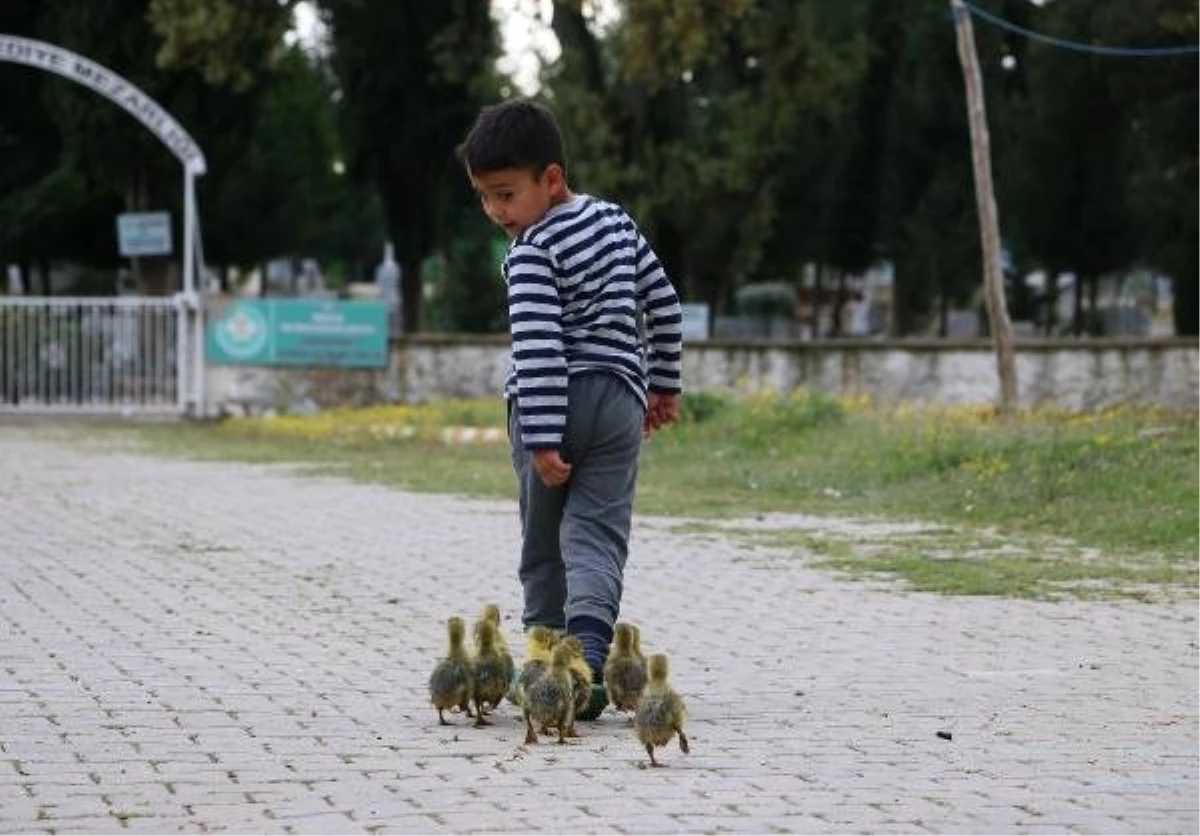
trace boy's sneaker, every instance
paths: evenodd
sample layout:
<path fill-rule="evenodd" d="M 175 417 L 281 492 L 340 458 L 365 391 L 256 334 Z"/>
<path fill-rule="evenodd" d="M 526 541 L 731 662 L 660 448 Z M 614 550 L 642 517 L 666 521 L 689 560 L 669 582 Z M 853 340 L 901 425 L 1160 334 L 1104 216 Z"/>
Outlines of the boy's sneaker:
<path fill-rule="evenodd" d="M 602 683 L 593 683 L 591 687 L 591 691 L 589 703 L 582 711 L 578 712 L 576 716 L 578 720 L 588 721 L 597 719 L 608 704 L 608 698 L 607 693 Z"/>

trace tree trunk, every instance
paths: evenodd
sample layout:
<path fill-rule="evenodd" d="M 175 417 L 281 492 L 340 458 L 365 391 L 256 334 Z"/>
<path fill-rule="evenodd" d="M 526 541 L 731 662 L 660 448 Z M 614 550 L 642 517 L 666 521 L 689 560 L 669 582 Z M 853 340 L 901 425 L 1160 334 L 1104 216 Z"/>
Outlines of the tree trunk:
<path fill-rule="evenodd" d="M 842 317 L 846 299 L 846 273 L 841 269 L 838 273 L 834 302 L 831 312 L 831 324 L 829 332 L 829 337 L 838 338 L 842 337 Z"/>
<path fill-rule="evenodd" d="M 938 316 L 939 320 L 938 331 L 939 337 L 945 339 L 948 335 L 949 294 L 942 277 L 937 257 L 936 247 L 932 254 L 932 261 L 933 285 L 938 288 L 939 295 L 938 302 Z"/>
<path fill-rule="evenodd" d="M 810 303 L 810 339 L 818 339 L 820 335 L 820 318 L 822 283 L 824 268 L 824 264 L 817 263 L 815 271 Z"/>
<path fill-rule="evenodd" d="M 1093 334 L 1097 333 L 1096 329 L 1099 327 L 1098 306 L 1098 291 L 1100 276 L 1095 276 L 1090 279 L 1088 290 L 1089 294 L 1088 305 L 1088 314 L 1087 325 L 1089 334 Z"/>
<path fill-rule="evenodd" d="M 420 329 L 421 315 L 421 304 L 423 296 L 420 272 L 420 259 L 412 257 L 401 260 L 401 313 L 402 333 L 407 334 L 417 333 Z"/>
<path fill-rule="evenodd" d="M 1198 291 L 1200 284 L 1194 274 L 1189 276 L 1187 272 L 1179 271 L 1172 280 L 1172 315 L 1175 333 L 1179 336 L 1194 336 L 1200 333 L 1200 301 Z"/>
<path fill-rule="evenodd" d="M 1087 280 L 1083 275 L 1076 275 L 1074 286 L 1073 309 L 1072 332 L 1073 336 L 1078 337 L 1082 335 L 1083 331 L 1083 287 Z"/>
<path fill-rule="evenodd" d="M 1058 324 L 1058 303 L 1059 299 L 1058 284 L 1058 268 L 1048 268 L 1044 296 L 1045 313 L 1044 328 L 1044 335 L 1048 337 L 1053 336 Z"/>
<path fill-rule="evenodd" d="M 1011 321 L 1008 314 L 1000 262 L 1001 246 L 997 208 L 993 188 L 990 155 L 990 142 L 987 125 L 981 75 L 970 16 L 961 0 L 950 0 L 955 23 L 958 52 L 963 72 L 967 98 L 973 163 L 984 270 L 984 294 L 992 337 L 997 357 L 997 366 L 1000 388 L 998 408 L 1002 415 L 1011 414 L 1016 408 L 1018 391 Z"/>

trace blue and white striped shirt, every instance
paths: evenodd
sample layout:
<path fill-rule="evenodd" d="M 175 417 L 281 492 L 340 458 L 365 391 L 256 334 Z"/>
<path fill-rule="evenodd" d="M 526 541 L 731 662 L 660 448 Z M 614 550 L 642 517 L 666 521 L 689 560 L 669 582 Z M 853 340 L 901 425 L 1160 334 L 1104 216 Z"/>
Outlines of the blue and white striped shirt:
<path fill-rule="evenodd" d="M 567 417 L 568 378 L 576 374 L 598 370 L 620 376 L 645 405 L 647 390 L 667 394 L 680 393 L 682 315 L 678 297 L 657 258 L 629 215 L 617 205 L 586 195 L 578 195 L 555 207 L 511 242 L 503 267 L 508 295 L 513 367 L 505 386 L 505 398 L 516 398 L 522 445 L 527 449 L 560 448 Z M 645 346 L 639 328 L 639 315 L 646 330 Z"/>

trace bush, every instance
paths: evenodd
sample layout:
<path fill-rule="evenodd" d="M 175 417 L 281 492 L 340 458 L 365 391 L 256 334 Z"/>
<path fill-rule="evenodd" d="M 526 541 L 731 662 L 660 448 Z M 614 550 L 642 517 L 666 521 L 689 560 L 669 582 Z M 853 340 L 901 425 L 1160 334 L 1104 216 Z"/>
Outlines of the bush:
<path fill-rule="evenodd" d="M 780 317 L 790 319 L 794 317 L 797 295 L 796 290 L 790 283 L 780 281 L 747 284 L 735 292 L 736 305 L 739 314 L 758 317 Z"/>
<path fill-rule="evenodd" d="M 841 423 L 846 415 L 844 409 L 836 400 L 820 393 L 804 390 L 798 390 L 787 395 L 761 395 L 748 399 L 738 414 L 738 424 L 734 433 L 734 443 L 744 450 L 781 449 L 799 441 L 810 432 L 827 426 Z"/>
<path fill-rule="evenodd" d="M 681 420 L 690 423 L 702 423 L 708 421 L 723 412 L 729 406 L 730 400 L 728 396 L 715 392 L 703 391 L 685 393 L 682 397 L 680 403 Z"/>

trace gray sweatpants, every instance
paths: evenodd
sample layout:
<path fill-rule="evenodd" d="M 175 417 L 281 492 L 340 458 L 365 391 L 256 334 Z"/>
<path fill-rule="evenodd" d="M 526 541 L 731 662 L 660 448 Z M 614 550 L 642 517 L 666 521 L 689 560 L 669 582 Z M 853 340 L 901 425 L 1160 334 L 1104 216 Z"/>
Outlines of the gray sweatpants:
<path fill-rule="evenodd" d="M 573 467 L 570 479 L 563 487 L 549 488 L 538 478 L 529 453 L 521 445 L 514 400 L 508 420 L 513 462 L 519 485 L 519 503 L 523 540 L 518 574 L 524 590 L 523 625 L 544 625 L 563 630 L 569 620 L 582 615 L 600 619 L 611 627 L 619 616 L 644 416 L 643 406 L 626 382 L 609 373 L 588 373 L 571 377 L 568 388 L 568 416 L 561 455 Z"/>

